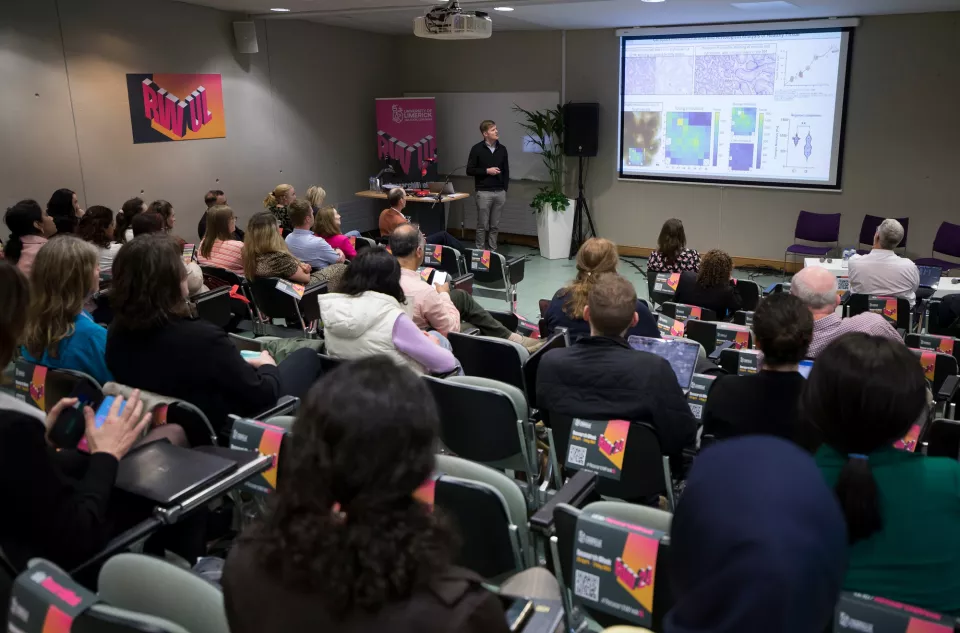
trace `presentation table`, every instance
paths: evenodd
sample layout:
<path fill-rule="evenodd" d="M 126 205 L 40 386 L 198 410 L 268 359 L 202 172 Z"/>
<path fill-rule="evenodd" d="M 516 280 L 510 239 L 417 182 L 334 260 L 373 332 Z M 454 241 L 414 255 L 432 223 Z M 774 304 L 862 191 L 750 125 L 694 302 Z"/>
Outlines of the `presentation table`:
<path fill-rule="evenodd" d="M 848 262 L 840 258 L 834 258 L 821 261 L 821 258 L 812 257 L 804 259 L 804 268 L 816 266 L 825 268 L 837 277 L 845 277 L 849 275 L 848 266 Z"/>
<path fill-rule="evenodd" d="M 448 203 L 469 198 L 471 194 L 465 193 L 456 193 L 440 197 L 439 204 L 435 195 L 427 197 L 406 196 L 406 200 L 409 204 L 404 210 L 404 214 L 409 216 L 412 222 L 419 224 L 424 235 L 428 235 L 446 230 L 448 213 Z M 367 190 L 356 192 L 356 196 L 361 198 L 387 200 L 387 193 Z"/>
<path fill-rule="evenodd" d="M 943 277 L 940 281 L 934 293 L 931 298 L 939 298 L 953 294 L 960 294 L 960 277 Z"/>

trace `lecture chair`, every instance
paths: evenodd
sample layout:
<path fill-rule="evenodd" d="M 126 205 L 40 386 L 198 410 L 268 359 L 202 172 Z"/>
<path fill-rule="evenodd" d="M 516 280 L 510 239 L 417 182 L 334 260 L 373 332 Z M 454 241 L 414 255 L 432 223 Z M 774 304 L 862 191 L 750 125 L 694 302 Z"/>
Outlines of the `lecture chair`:
<path fill-rule="evenodd" d="M 526 394 L 527 387 L 524 381 L 523 367 L 531 355 L 521 344 L 494 337 L 470 335 L 451 331 L 447 337 L 454 355 L 460 362 L 465 375 L 487 378 L 509 384 Z"/>
<path fill-rule="evenodd" d="M 297 297 L 278 289 L 278 285 L 291 283 L 278 278 L 256 278 L 251 283 L 251 289 L 257 308 L 261 315 L 261 333 L 287 338 L 300 337 L 314 338 L 317 334 L 320 313 L 318 295 L 328 293 L 328 286 L 326 281 L 307 286 L 304 290 L 302 297 Z M 297 325 L 294 327 L 277 327 L 272 325 L 272 321 L 277 319 Z"/>
<path fill-rule="evenodd" d="M 866 245 L 866 249 L 858 248 L 856 252 L 861 255 L 868 254 L 872 248 L 876 232 L 880 225 L 886 218 L 867 214 L 864 217 L 861 227 L 858 240 L 858 247 Z M 895 218 L 903 226 L 904 232 L 903 238 L 896 248 L 903 249 L 902 253 L 906 252 L 909 223 L 909 217 Z"/>
<path fill-rule="evenodd" d="M 935 400 L 946 382 L 951 376 L 958 376 L 958 361 L 955 356 L 931 350 L 911 349 L 923 367 L 925 375 L 930 383 Z"/>
<path fill-rule="evenodd" d="M 676 292 L 681 273 L 659 272 L 651 278 L 648 273 L 648 295 L 655 304 L 663 304 L 668 301 L 671 301 Z"/>
<path fill-rule="evenodd" d="M 860 593 L 842 592 L 839 597 L 829 631 L 833 633 L 848 633 L 852 631 L 926 631 L 943 633 L 955 631 L 957 626 L 956 617 L 918 608 L 895 601 Z"/>
<path fill-rule="evenodd" d="M 903 329 L 908 332 L 913 331 L 913 314 L 907 299 L 902 297 L 890 297 L 850 293 L 844 302 L 846 317 L 852 317 L 868 311 L 872 311 L 882 315 L 896 328 Z M 894 308 L 890 303 L 893 299 L 896 304 Z"/>
<path fill-rule="evenodd" d="M 753 348 L 753 334 L 743 326 L 739 326 L 722 322 L 709 322 L 697 320 L 689 320 L 685 325 L 684 336 L 701 344 L 708 356 L 713 353 L 717 346 L 723 341 L 730 340 L 734 341 L 736 349 Z"/>
<path fill-rule="evenodd" d="M 752 327 L 754 314 L 754 311 L 739 310 L 734 314 L 733 323 L 737 325 Z"/>
<path fill-rule="evenodd" d="M 938 253 L 955 258 L 960 258 L 960 225 L 943 221 L 939 227 L 934 240 L 930 257 L 915 260 L 916 265 L 940 267 L 944 272 L 956 268 L 960 268 L 960 263 L 943 259 L 937 256 Z"/>
<path fill-rule="evenodd" d="M 905 338 L 905 343 L 909 348 L 930 351 L 937 351 L 943 353 L 952 355 L 960 361 L 960 339 L 943 335 L 924 334 L 908 333 Z"/>
<path fill-rule="evenodd" d="M 441 270 L 445 272 L 453 278 L 458 278 L 468 273 L 467 265 L 461 252 L 449 246 L 438 244 L 426 244 L 424 248 L 425 253 L 424 258 L 423 265 Z"/>
<path fill-rule="evenodd" d="M 222 329 L 226 329 L 234 318 L 231 304 L 230 287 L 225 286 L 192 296 L 191 301 L 195 304 L 198 317 L 217 326 Z"/>
<path fill-rule="evenodd" d="M 55 369 L 23 360 L 18 360 L 13 365 L 13 379 L 9 384 L 3 385 L 0 389 L 16 394 L 14 381 L 28 385 L 26 394 L 22 394 L 26 403 L 46 412 L 53 408 L 60 399 L 68 397 L 78 389 L 96 395 L 98 405 L 103 395 L 103 388 L 93 377 L 78 371 L 66 369 Z"/>
<path fill-rule="evenodd" d="M 921 438 L 921 451 L 926 455 L 932 457 L 946 457 L 960 461 L 960 421 L 942 418 L 936 418 L 928 424 Z"/>
<path fill-rule="evenodd" d="M 480 296 L 489 296 L 495 298 L 503 298 L 508 305 L 508 311 L 513 312 L 515 308 L 517 297 L 517 287 L 524 277 L 526 257 L 522 255 L 509 257 L 495 251 L 479 250 L 466 248 L 464 256 L 468 271 L 474 275 L 474 293 Z"/>
<path fill-rule="evenodd" d="M 257 330 L 258 321 L 256 317 L 256 308 L 253 301 L 253 296 L 249 284 L 245 278 L 222 268 L 210 266 L 201 266 L 205 285 L 212 290 L 222 287 L 227 287 L 231 296 L 231 309 L 237 322 L 237 329 L 254 331 L 259 334 Z"/>
<path fill-rule="evenodd" d="M 168 397 L 140 389 L 140 396 L 145 411 L 149 411 L 153 414 L 152 425 L 175 424 L 182 428 L 189 442 L 192 447 L 218 444 L 218 435 L 207 416 L 196 406 L 184 400 Z M 108 396 L 119 396 L 128 400 L 135 388 L 115 382 L 110 382 L 103 386 L 103 395 Z"/>
<path fill-rule="evenodd" d="M 555 349 L 560 349 L 568 346 L 567 333 L 564 328 L 558 328 L 558 331 L 548 338 L 540 348 L 532 354 L 529 357 L 523 364 L 523 375 L 527 402 L 531 410 L 539 409 L 536 396 L 538 369 L 544 355 Z"/>
<path fill-rule="evenodd" d="M 689 319 L 695 319 L 705 321 L 717 321 L 717 313 L 711 309 L 668 301 L 662 304 L 660 313 L 678 321 L 685 322 Z"/>
<path fill-rule="evenodd" d="M 786 275 L 787 260 L 789 255 L 804 257 L 809 256 L 822 257 L 827 255 L 832 250 L 839 247 L 839 237 L 841 214 L 820 214 L 800 210 L 795 228 L 794 241 L 785 251 L 783 275 Z M 815 246 L 797 243 L 798 239 L 808 242 L 818 242 L 825 245 Z"/>
<path fill-rule="evenodd" d="M 741 299 L 742 306 L 742 310 L 747 311 L 755 311 L 763 294 L 763 290 L 757 282 L 747 279 L 738 279 L 736 282 L 737 289 Z"/>
<path fill-rule="evenodd" d="M 599 514 L 626 523 L 663 532 L 657 552 L 652 614 L 652 631 L 662 631 L 663 618 L 674 604 L 670 574 L 670 530 L 673 514 L 653 508 L 619 502 L 601 501 L 588 504 L 581 510 L 566 504 L 558 504 L 554 511 L 554 522 L 556 533 L 550 540 L 551 563 L 560 585 L 566 613 L 568 630 L 576 630 L 575 623 L 578 619 L 573 610 L 581 610 L 603 628 L 622 624 L 631 624 L 628 620 L 591 608 L 573 595 L 573 563 L 578 535 L 577 522 L 583 515 Z"/>

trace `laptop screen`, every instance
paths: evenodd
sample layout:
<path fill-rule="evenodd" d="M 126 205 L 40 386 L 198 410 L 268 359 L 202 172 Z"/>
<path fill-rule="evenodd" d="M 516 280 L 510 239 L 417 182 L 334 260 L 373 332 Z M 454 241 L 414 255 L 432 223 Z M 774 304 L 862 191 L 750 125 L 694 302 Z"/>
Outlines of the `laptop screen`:
<path fill-rule="evenodd" d="M 669 362 L 677 377 L 678 382 L 681 388 L 686 391 L 690 387 L 690 383 L 697 362 L 700 346 L 691 342 L 682 340 L 667 340 L 636 336 L 629 336 L 628 343 L 633 349 L 652 353 L 661 357 Z"/>
<path fill-rule="evenodd" d="M 917 266 L 919 273 L 920 280 L 919 285 L 922 287 L 935 288 L 938 286 L 942 273 L 942 268 L 935 266 Z"/>

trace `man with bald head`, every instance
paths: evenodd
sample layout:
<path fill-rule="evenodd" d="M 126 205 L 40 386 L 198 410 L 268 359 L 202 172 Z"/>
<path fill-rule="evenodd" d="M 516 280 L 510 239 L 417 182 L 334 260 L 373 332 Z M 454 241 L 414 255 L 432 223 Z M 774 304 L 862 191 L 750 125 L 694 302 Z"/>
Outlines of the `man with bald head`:
<path fill-rule="evenodd" d="M 809 357 L 814 358 L 832 341 L 849 332 L 862 332 L 894 339 L 902 342 L 902 338 L 894 328 L 882 315 L 871 312 L 865 312 L 853 317 L 843 318 L 836 312 L 841 300 L 837 291 L 837 279 L 831 272 L 822 267 L 815 266 L 802 269 L 793 277 L 790 292 L 802 300 L 811 313 L 814 319 L 813 337 L 807 353 Z"/>

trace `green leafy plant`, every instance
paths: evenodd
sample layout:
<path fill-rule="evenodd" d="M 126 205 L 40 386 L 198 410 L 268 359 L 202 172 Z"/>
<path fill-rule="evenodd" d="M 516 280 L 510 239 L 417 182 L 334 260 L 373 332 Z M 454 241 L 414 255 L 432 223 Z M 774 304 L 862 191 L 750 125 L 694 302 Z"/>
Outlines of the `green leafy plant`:
<path fill-rule="evenodd" d="M 560 105 L 553 109 L 534 111 L 528 111 L 515 104 L 513 110 L 523 115 L 524 120 L 518 122 L 528 134 L 530 141 L 538 147 L 544 164 L 547 168 L 549 176 L 549 185 L 540 189 L 533 199 L 530 205 L 537 213 L 547 204 L 555 211 L 565 211 L 567 204 L 567 198 L 563 191 L 564 170 L 563 165 L 564 152 L 563 145 L 564 134 L 562 109 Z"/>

